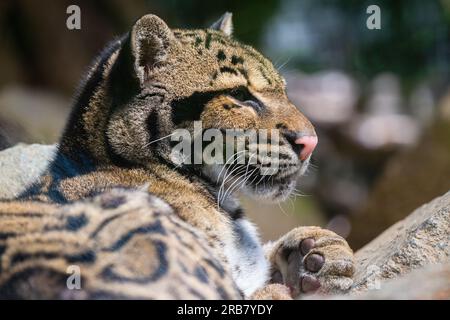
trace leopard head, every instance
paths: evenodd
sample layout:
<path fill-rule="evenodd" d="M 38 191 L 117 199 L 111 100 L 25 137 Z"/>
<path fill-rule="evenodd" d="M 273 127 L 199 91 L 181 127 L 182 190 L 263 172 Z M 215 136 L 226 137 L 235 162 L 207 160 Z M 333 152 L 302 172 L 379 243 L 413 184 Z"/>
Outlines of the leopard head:
<path fill-rule="evenodd" d="M 155 161 L 162 161 L 181 169 L 185 169 L 215 182 L 217 186 L 234 184 L 235 190 L 240 189 L 269 200 L 281 200 L 289 195 L 294 188 L 298 177 L 305 172 L 318 139 L 311 123 L 288 99 L 285 88 L 285 81 L 270 61 L 253 48 L 240 43 L 232 38 L 231 14 L 227 13 L 210 28 L 196 30 L 170 29 L 165 22 L 155 15 L 145 15 L 136 22 L 129 34 L 116 42 L 102 59 L 97 61 L 86 83 L 94 82 L 86 105 L 79 105 L 78 117 L 82 119 L 83 125 L 77 137 L 85 136 L 77 141 L 99 162 L 113 162 L 117 164 L 146 167 Z M 195 123 L 201 123 L 202 151 L 214 140 L 205 141 L 204 133 L 210 129 L 216 129 L 224 134 L 223 145 L 227 140 L 228 131 L 237 129 L 247 132 L 264 132 L 267 138 L 255 141 L 246 136 L 237 138 L 244 142 L 244 151 L 234 148 L 231 157 L 224 153 L 220 156 L 220 160 L 212 163 L 191 163 L 196 150 L 187 154 L 191 162 L 175 151 L 177 144 L 172 138 L 175 132 L 189 132 L 196 139 L 199 135 Z M 264 173 L 261 169 L 268 166 L 279 168 L 270 174 Z M 264 147 L 267 153 L 258 153 Z"/>

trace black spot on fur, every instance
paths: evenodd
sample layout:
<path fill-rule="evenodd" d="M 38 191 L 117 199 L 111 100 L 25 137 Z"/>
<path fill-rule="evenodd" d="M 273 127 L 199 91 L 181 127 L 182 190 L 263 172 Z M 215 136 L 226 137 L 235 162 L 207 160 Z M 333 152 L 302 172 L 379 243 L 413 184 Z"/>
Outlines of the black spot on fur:
<path fill-rule="evenodd" d="M 239 74 L 240 72 L 243 77 L 244 75 L 244 78 L 248 81 L 249 81 L 248 72 L 244 69 L 242 68 L 238 68 Z"/>
<path fill-rule="evenodd" d="M 222 300 L 229 300 L 233 298 L 222 288 L 223 287 L 218 286 L 217 287 L 217 291 L 219 295 Z M 241 292 L 241 297 L 245 297 L 244 296 Z"/>
<path fill-rule="evenodd" d="M 223 104 L 223 107 L 227 110 L 236 109 L 240 109 L 241 107 L 240 105 L 234 104 Z"/>
<path fill-rule="evenodd" d="M 90 250 L 74 255 L 64 255 L 52 252 L 53 253 L 44 252 L 40 252 L 29 254 L 31 253 L 18 253 L 13 256 L 11 260 L 11 265 L 13 265 L 29 260 L 41 259 L 50 260 L 59 258 L 63 257 L 70 263 L 92 263 L 96 261 L 96 256 L 94 252 Z"/>
<path fill-rule="evenodd" d="M 205 48 L 207 49 L 211 48 L 210 47 L 212 36 L 210 33 L 207 33 L 205 41 Z"/>
<path fill-rule="evenodd" d="M 158 138 L 160 133 L 159 126 L 159 120 L 158 111 L 154 109 L 152 109 L 147 119 L 147 128 L 149 133 L 150 139 L 149 143 L 154 140 Z M 156 141 L 156 142 L 149 145 L 149 147 L 154 148 L 159 144 L 159 141 Z"/>
<path fill-rule="evenodd" d="M 102 221 L 92 233 L 91 232 L 90 238 L 92 238 L 96 237 L 98 233 L 102 230 L 111 222 L 122 216 L 120 213 L 109 217 Z"/>
<path fill-rule="evenodd" d="M 116 251 L 123 247 L 126 244 L 132 239 L 134 235 L 138 234 L 157 233 L 165 235 L 166 233 L 165 229 L 164 229 L 159 221 L 155 221 L 157 222 L 136 228 L 121 236 L 119 240 L 118 240 L 110 247 L 105 250 L 108 251 Z"/>
<path fill-rule="evenodd" d="M 229 44 L 229 41 L 226 41 L 224 40 L 226 37 L 228 37 L 221 33 L 214 33 L 212 36 L 212 41 L 218 42 L 219 43 L 223 45 L 225 45 Z"/>
<path fill-rule="evenodd" d="M 196 290 L 192 288 L 189 288 L 189 292 L 194 296 L 200 300 L 205 300 L 206 298 L 205 296 Z"/>
<path fill-rule="evenodd" d="M 0 261 L 2 261 L 2 256 L 6 250 L 6 246 L 4 245 L 0 245 Z M 0 274 L 2 270 L 2 268 L 1 263 L 0 265 Z"/>
<path fill-rule="evenodd" d="M 278 156 L 281 160 L 291 160 L 291 157 L 288 155 L 283 153 L 279 153 Z"/>
<path fill-rule="evenodd" d="M 39 252 L 32 254 L 19 252 L 14 255 L 11 259 L 11 265 L 13 266 L 18 263 L 23 262 L 30 259 L 37 259 L 42 258 L 46 260 L 50 260 L 59 257 L 56 253 Z"/>
<path fill-rule="evenodd" d="M 15 233 L 7 232 L 8 233 L 4 232 L 1 232 L 0 235 L 0 240 L 6 240 L 8 238 L 16 235 Z"/>
<path fill-rule="evenodd" d="M 209 92 L 194 92 L 191 96 L 172 102 L 172 120 L 176 125 L 181 123 L 185 121 L 195 121 L 200 119 L 200 116 L 208 102 L 223 91 L 211 91 Z"/>
<path fill-rule="evenodd" d="M 39 266 L 29 268 L 13 273 L 9 278 L 4 281 L 0 287 L 0 300 L 7 299 L 7 300 L 28 299 L 57 299 L 59 293 L 66 289 L 67 274 Z M 38 283 L 45 279 L 48 286 L 32 286 L 31 283 Z"/>
<path fill-rule="evenodd" d="M 195 46 L 199 46 L 202 42 L 203 41 L 201 37 L 196 37 L 195 40 L 194 44 Z"/>
<path fill-rule="evenodd" d="M 234 65 L 241 64 L 243 64 L 244 60 L 242 57 L 238 57 L 234 55 L 233 55 L 231 59 L 231 63 Z"/>
<path fill-rule="evenodd" d="M 66 258 L 69 263 L 94 263 L 96 259 L 96 255 L 94 251 L 90 250 L 88 250 L 79 254 L 73 255 L 67 255 Z"/>
<path fill-rule="evenodd" d="M 208 276 L 205 270 L 202 266 L 197 266 L 195 269 L 195 276 L 202 282 L 207 284 L 208 282 Z"/>
<path fill-rule="evenodd" d="M 197 33 L 193 32 L 184 32 L 184 36 L 191 37 L 197 37 L 198 35 Z"/>
<path fill-rule="evenodd" d="M 267 75 L 263 69 L 263 68 L 260 67 L 260 71 L 263 77 L 268 83 L 270 86 L 272 83 L 271 79 L 267 76 Z"/>
<path fill-rule="evenodd" d="M 221 73 L 228 73 L 236 75 L 238 75 L 238 73 L 235 69 L 228 67 L 224 66 L 226 67 L 221 67 L 220 70 Z"/>
<path fill-rule="evenodd" d="M 241 209 L 243 208 L 239 208 L 230 213 L 230 215 L 233 220 L 236 220 L 240 218 L 243 218 L 244 214 L 243 210 Z"/>
<path fill-rule="evenodd" d="M 85 214 L 82 213 L 82 214 L 76 216 L 72 216 L 68 217 L 65 229 L 69 231 L 76 231 L 80 229 L 85 226 L 88 222 L 88 220 L 85 215 Z"/>
<path fill-rule="evenodd" d="M 226 56 L 223 50 L 219 50 L 217 56 L 217 57 L 219 61 L 223 61 L 226 60 Z"/>

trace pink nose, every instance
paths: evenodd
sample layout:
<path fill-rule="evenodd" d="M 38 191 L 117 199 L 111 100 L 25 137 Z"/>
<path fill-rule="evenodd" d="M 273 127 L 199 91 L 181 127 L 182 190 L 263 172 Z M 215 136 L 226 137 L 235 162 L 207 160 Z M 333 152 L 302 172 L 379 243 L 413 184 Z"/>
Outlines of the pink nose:
<path fill-rule="evenodd" d="M 318 142 L 318 140 L 317 136 L 303 136 L 295 140 L 295 144 L 300 145 L 302 145 L 301 151 L 299 156 L 302 161 L 306 160 L 312 153 L 316 146 Z"/>

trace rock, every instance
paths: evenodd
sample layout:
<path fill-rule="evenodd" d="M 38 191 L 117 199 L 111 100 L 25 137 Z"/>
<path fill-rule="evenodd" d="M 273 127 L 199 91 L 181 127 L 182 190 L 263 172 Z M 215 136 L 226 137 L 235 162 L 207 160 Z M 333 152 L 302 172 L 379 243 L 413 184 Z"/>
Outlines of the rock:
<path fill-rule="evenodd" d="M 423 268 L 415 270 L 403 277 L 396 279 L 387 281 L 379 286 L 379 290 L 371 290 L 358 294 L 352 294 L 346 298 L 349 299 L 357 299 L 374 300 L 379 299 L 390 300 L 445 299 L 450 299 L 450 263 L 444 263 L 446 264 L 430 265 Z"/>
<path fill-rule="evenodd" d="M 439 299 L 450 299 L 450 192 L 447 193 L 418 208 L 406 218 L 393 225 L 355 254 L 356 268 L 353 286 L 347 294 L 326 297 L 315 295 L 309 296 L 304 299 Z"/>
<path fill-rule="evenodd" d="M 308 300 L 317 299 L 342 300 L 412 300 L 437 299 L 446 300 L 450 299 L 450 262 L 445 264 L 429 265 L 423 268 L 415 270 L 408 274 L 397 279 L 392 279 L 382 283 L 381 282 L 379 287 L 374 286 L 372 290 L 365 291 L 357 293 L 351 293 L 347 295 L 339 295 L 326 297 L 315 295 L 303 298 Z"/>
<path fill-rule="evenodd" d="M 50 160 L 56 149 L 56 145 L 47 145 L 31 144 L 33 145 L 18 144 L 18 145 L 0 152 L 0 175 L 1 179 L 0 188 L 0 199 L 5 199 L 12 198 L 22 191 L 41 174 Z"/>
<path fill-rule="evenodd" d="M 392 226 L 371 242 L 357 252 L 355 256 L 356 262 L 356 272 L 352 291 L 355 292 L 367 290 L 383 280 L 396 278 L 413 270 L 429 264 L 436 264 L 450 261 L 450 192 L 447 193 L 420 207 L 406 218 Z"/>

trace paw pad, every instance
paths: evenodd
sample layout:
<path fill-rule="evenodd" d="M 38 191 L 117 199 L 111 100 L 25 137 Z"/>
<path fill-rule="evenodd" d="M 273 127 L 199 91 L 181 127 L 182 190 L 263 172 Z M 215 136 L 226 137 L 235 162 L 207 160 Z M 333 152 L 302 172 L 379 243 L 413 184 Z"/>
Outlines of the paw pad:
<path fill-rule="evenodd" d="M 300 246 L 300 250 L 303 256 L 304 254 L 304 256 L 314 247 L 315 243 L 314 239 L 310 238 L 309 238 L 302 240 Z"/>
<path fill-rule="evenodd" d="M 310 275 L 304 274 L 306 275 L 303 275 L 300 281 L 300 287 L 302 292 L 305 293 L 310 293 L 314 292 L 318 289 L 320 288 L 320 283 L 318 279 Z"/>
<path fill-rule="evenodd" d="M 307 270 L 311 272 L 317 272 L 321 269 L 325 262 L 324 258 L 320 254 L 316 254 L 314 253 L 306 257 L 304 264 Z"/>
<path fill-rule="evenodd" d="M 282 282 L 290 288 L 292 296 L 295 298 L 299 297 L 303 294 L 310 294 L 318 291 L 321 293 L 342 292 L 347 290 L 352 283 L 353 267 L 353 253 L 343 238 L 330 231 L 314 227 L 303 227 L 295 229 L 285 236 L 275 261 L 276 268 L 272 274 L 272 279 L 278 283 Z"/>

